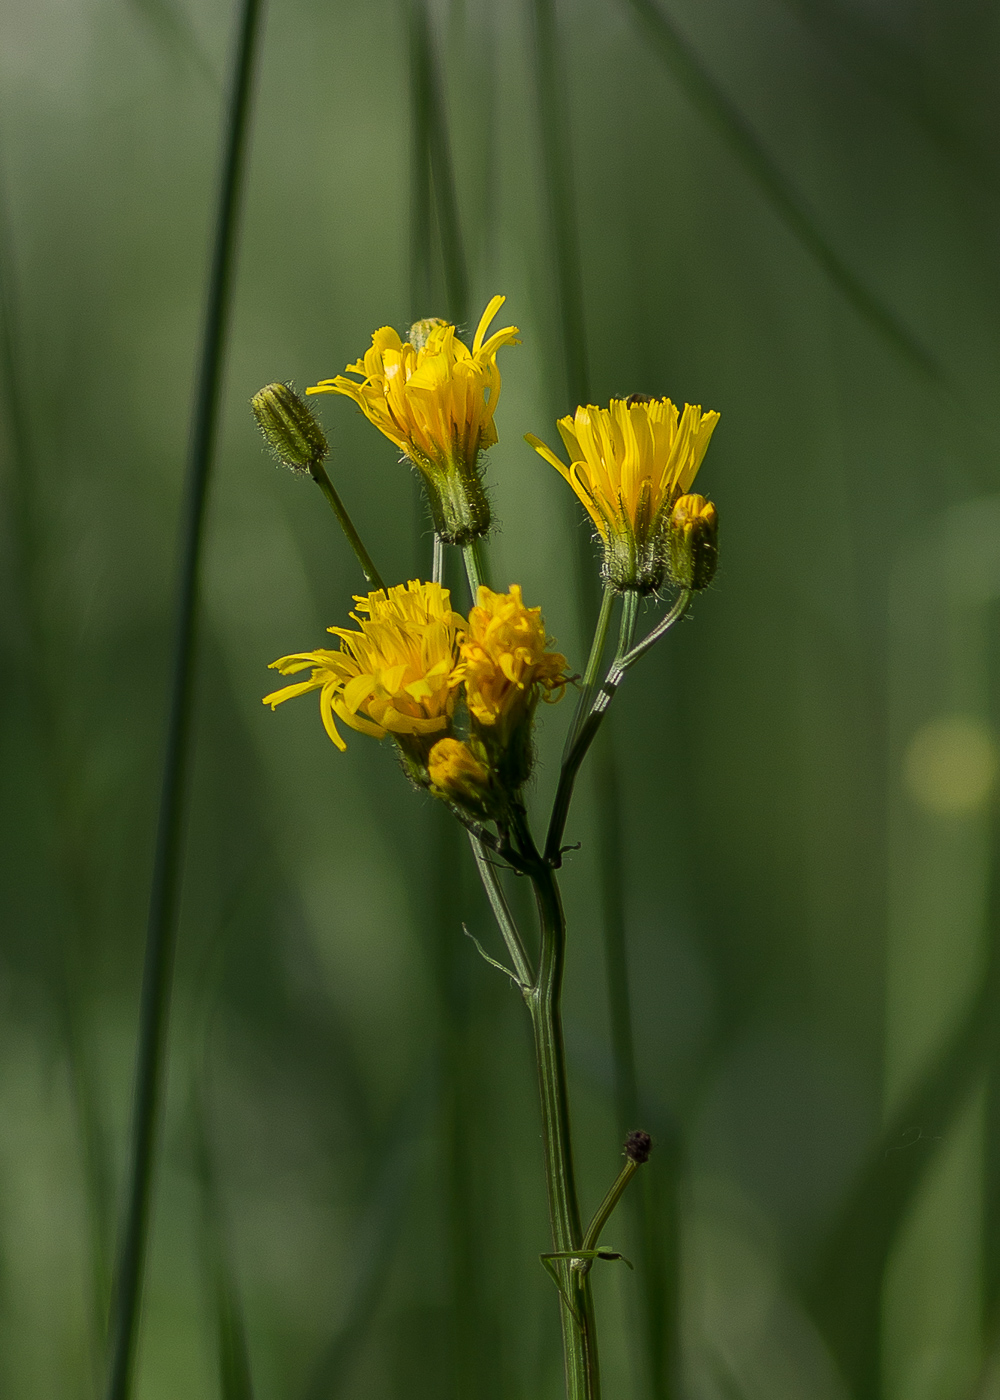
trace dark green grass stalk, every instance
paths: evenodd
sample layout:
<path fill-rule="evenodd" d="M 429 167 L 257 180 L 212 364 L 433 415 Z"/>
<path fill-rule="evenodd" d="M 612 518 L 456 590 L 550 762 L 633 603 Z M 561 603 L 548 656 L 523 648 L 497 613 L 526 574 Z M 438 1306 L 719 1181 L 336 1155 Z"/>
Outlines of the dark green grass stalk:
<path fill-rule="evenodd" d="M 242 0 L 231 84 L 225 114 L 224 143 L 201 354 L 196 389 L 181 525 L 181 560 L 173 627 L 167 731 L 142 984 L 127 1195 L 111 1312 L 108 1400 L 126 1400 L 131 1393 L 143 1276 L 147 1248 L 156 1140 L 165 1073 L 165 1052 L 176 933 L 193 693 L 197 591 L 209 473 L 214 453 L 227 326 L 231 301 L 243 166 L 251 108 L 252 80 L 262 0 Z"/>
<path fill-rule="evenodd" d="M 804 1295 L 855 1400 L 877 1400 L 881 1390 L 881 1302 L 886 1270 L 895 1244 L 949 1130 L 972 1094 L 983 1068 L 987 1047 L 993 1037 L 1000 977 L 1000 954 L 995 933 L 988 965 L 981 984 L 961 1020 L 873 1144 L 849 1194 L 815 1261 Z"/>
<path fill-rule="evenodd" d="M 1000 996 L 1000 809 L 995 804 L 990 816 L 989 870 L 986 921 L 988 951 L 982 978 L 963 1015 L 876 1139 L 815 1259 L 805 1287 L 805 1297 L 839 1367 L 859 1400 L 877 1400 L 882 1392 L 882 1296 L 893 1249 L 948 1135 L 986 1072 L 982 1305 L 984 1351 L 994 1344 L 1000 1313 L 1000 1138 L 996 1115 L 1000 1033 L 997 1015 Z"/>
<path fill-rule="evenodd" d="M 1000 1336 L 1000 804 L 994 799 L 990 812 L 986 912 L 986 933 L 990 949 L 984 981 L 984 996 L 992 1012 L 987 1021 L 984 1054 L 985 1083 L 983 1166 L 982 1275 L 982 1303 L 981 1316 L 984 1358 L 995 1358 Z M 987 678 L 994 724 L 1000 707 L 1000 666 L 994 653 L 990 658 Z M 997 636 L 1000 622 L 1000 607 L 995 604 L 986 612 L 986 624 L 993 637 Z"/>
<path fill-rule="evenodd" d="M 625 1200 L 636 1234 L 639 1305 L 651 1392 L 656 1398 L 677 1392 L 679 1378 L 679 1242 L 674 1231 L 665 1229 L 665 1222 L 675 1227 L 678 1214 L 667 1197 L 676 1195 L 677 1152 L 657 1132 L 652 1170 L 644 1172 Z M 607 726 L 591 753 L 595 781 L 601 801 L 618 820 L 601 819 L 596 829 L 600 845 L 601 901 L 612 1049 L 615 1110 L 619 1138 L 623 1141 L 631 1129 L 652 1126 L 641 1107 L 629 980 L 623 875 L 625 855 L 621 818 L 623 810 L 612 731 Z"/>
<path fill-rule="evenodd" d="M 496 1368 L 490 1364 L 484 1311 L 482 1251 L 475 1200 L 478 1172 L 472 1159 L 477 1100 L 473 1047 L 474 1016 L 463 966 L 468 950 L 461 937 L 460 875 L 466 856 L 462 831 L 437 803 L 424 812 L 430 844 L 427 898 L 418 904 L 425 913 L 423 939 L 429 954 L 439 1016 L 439 1131 L 441 1148 L 441 1204 L 447 1248 L 446 1274 L 449 1299 L 450 1378 L 458 1398 L 493 1394 Z M 469 278 L 455 182 L 441 63 L 426 0 L 406 0 L 410 68 L 411 172 L 411 313 L 414 320 L 436 314 L 461 326 L 468 316 Z M 417 522 L 418 539 L 426 546 L 427 516 L 421 492 Z M 452 551 L 446 547 L 442 561 L 443 582 L 447 583 Z M 443 304 L 433 302 L 438 287 L 443 289 Z M 428 562 L 420 576 L 427 577 L 434 567 Z"/>
<path fill-rule="evenodd" d="M 184 9 L 169 0 L 130 0 L 130 5 L 155 32 L 161 45 L 173 58 L 178 59 L 196 72 L 204 82 L 214 88 L 218 86 L 218 78 L 213 65 L 201 44 Z"/>
<path fill-rule="evenodd" d="M 201 1197 L 201 1241 L 204 1254 L 204 1266 L 211 1307 L 214 1311 L 221 1400 L 253 1400 L 254 1393 L 248 1337 L 238 1283 L 227 1238 L 214 1161 L 209 1141 L 205 1106 L 197 1084 L 192 1095 L 192 1110 L 195 1166 Z"/>
<path fill-rule="evenodd" d="M 561 344 L 569 409 L 590 402 L 590 378 L 584 305 L 583 282 L 571 146 L 567 121 L 568 97 L 553 0 L 533 0 L 532 10 L 535 70 L 535 87 L 544 184 L 548 197 L 548 209 Z M 582 573 L 587 582 L 587 597 L 597 589 L 591 581 L 592 563 L 587 556 Z"/>
<path fill-rule="evenodd" d="M 835 0 L 785 0 L 787 6 L 822 45 L 828 48 L 847 69 L 900 113 L 936 151 L 940 157 L 976 186 L 994 193 L 998 171 L 996 153 L 983 141 L 975 141 L 934 93 L 916 48 L 894 38 L 881 18 Z"/>
<path fill-rule="evenodd" d="M 365 1178 L 368 1188 L 361 1206 L 353 1256 L 358 1267 L 341 1324 L 330 1336 L 304 1390 L 304 1400 L 337 1400 L 351 1390 L 354 1374 L 385 1291 L 418 1175 L 419 1143 L 440 1104 L 437 1071 L 425 1067 L 413 1076 L 406 1097 L 384 1131 L 375 1136 Z"/>
<path fill-rule="evenodd" d="M 895 313 L 867 285 L 832 246 L 804 198 L 774 160 L 739 108 L 714 80 L 694 50 L 656 0 L 626 0 L 661 58 L 697 110 L 723 141 L 793 235 L 863 320 L 913 369 L 942 385 L 945 379 L 939 364 Z"/>
<path fill-rule="evenodd" d="M 591 399 L 580 245 L 574 186 L 572 146 L 566 120 L 568 93 L 552 0 L 533 0 L 536 96 L 544 183 L 549 193 L 549 218 L 569 411 Z M 640 1126 L 638 1077 L 632 1026 L 622 876 L 622 804 L 617 762 L 607 735 L 594 756 L 598 863 L 609 1016 L 614 1063 L 614 1104 L 619 1137 Z M 656 1210 L 664 1168 L 657 1157 L 641 1188 L 629 1193 L 626 1205 L 638 1246 L 643 1350 L 648 1387 L 653 1400 L 667 1400 L 671 1377 L 678 1369 L 676 1314 L 678 1295 L 676 1241 L 664 1241 Z M 575 591 L 580 603 L 585 632 L 597 617 L 597 572 L 595 550 L 589 531 L 574 531 Z"/>
<path fill-rule="evenodd" d="M 443 80 L 426 0 L 405 0 L 407 11 L 411 95 L 411 226 L 410 256 L 412 309 L 415 319 L 438 314 L 462 327 L 469 315 L 469 274 L 460 220 Z M 438 235 L 445 306 L 433 307 L 435 254 L 433 248 L 435 227 Z"/>
<path fill-rule="evenodd" d="M 80 756 L 69 751 L 55 698 L 57 690 L 47 658 L 51 653 L 40 594 L 45 549 L 37 485 L 45 479 L 35 449 L 17 351 L 19 323 L 14 254 L 5 201 L 0 192 L 0 378 L 11 459 L 7 521 L 8 560 L 20 674 L 26 688 L 54 822 L 57 871 L 72 924 L 71 936 L 59 940 L 53 972 L 58 1030 L 66 1058 L 75 1123 L 80 1142 L 89 1221 L 91 1326 L 96 1365 L 101 1364 L 110 1268 L 107 1245 L 110 1232 L 111 1172 L 106 1138 L 99 1108 L 95 1077 L 83 1025 L 85 941 L 95 926 L 92 854 L 80 814 L 74 811 L 73 790 L 79 774 Z"/>

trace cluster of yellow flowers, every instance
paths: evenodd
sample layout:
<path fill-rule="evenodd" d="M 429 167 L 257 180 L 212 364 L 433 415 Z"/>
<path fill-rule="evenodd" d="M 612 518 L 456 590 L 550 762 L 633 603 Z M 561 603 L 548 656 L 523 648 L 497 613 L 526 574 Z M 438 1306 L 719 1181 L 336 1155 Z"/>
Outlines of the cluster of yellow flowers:
<path fill-rule="evenodd" d="M 379 739 L 392 735 L 412 776 L 421 784 L 487 812 L 491 807 L 490 789 L 495 775 L 502 791 L 515 791 L 527 777 L 532 717 L 539 698 L 559 699 L 568 680 L 566 658 L 549 648 L 540 609 L 525 607 L 518 584 L 502 595 L 482 586 L 468 621 L 451 608 L 449 591 L 438 583 L 413 581 L 355 599 L 358 630 L 330 627 L 341 647 L 293 654 L 271 663 L 283 676 L 310 670 L 309 677 L 264 697 L 271 707 L 312 690 L 320 690 L 320 713 L 329 736 L 342 751 L 346 746 L 335 721 Z M 452 733 L 456 704 L 463 691 L 469 722 L 469 743 Z"/>
<path fill-rule="evenodd" d="M 335 746 L 346 747 L 336 721 L 376 738 L 392 735 L 415 781 L 468 809 L 488 816 L 521 787 L 530 772 L 532 719 L 539 698 L 559 699 L 569 680 L 567 659 L 550 648 L 540 609 L 526 607 L 517 583 L 501 594 L 482 586 L 467 619 L 452 609 L 449 591 L 439 583 L 414 581 L 357 597 L 356 630 L 330 627 L 340 647 L 292 654 L 272 663 L 285 676 L 309 670 L 309 677 L 264 697 L 273 706 L 312 690 L 319 690 L 322 720 Z M 571 460 L 568 466 L 533 434 L 526 439 L 569 482 L 595 526 L 603 550 L 605 582 L 618 591 L 656 592 L 667 575 L 682 590 L 702 589 L 714 574 L 717 524 L 714 505 L 689 492 L 720 415 L 687 404 L 681 412 L 669 399 L 634 395 L 601 408 L 583 405 L 557 425 Z M 496 352 L 518 340 L 516 326 L 486 334 L 505 299 L 497 295 L 488 305 L 468 349 L 451 324 L 435 319 L 415 323 L 406 342 L 389 326 L 374 332 L 371 349 L 344 374 L 312 386 L 308 392 L 347 395 L 422 475 L 438 537 L 463 547 L 489 531 L 490 511 L 482 480 L 481 454 L 496 442 L 495 414 L 502 387 Z M 318 450 L 298 419 L 309 412 L 285 386 L 273 386 L 275 402 L 267 413 L 268 390 L 254 400 L 259 422 L 283 459 L 311 467 Z M 467 736 L 455 733 L 456 706 L 462 698 Z"/>

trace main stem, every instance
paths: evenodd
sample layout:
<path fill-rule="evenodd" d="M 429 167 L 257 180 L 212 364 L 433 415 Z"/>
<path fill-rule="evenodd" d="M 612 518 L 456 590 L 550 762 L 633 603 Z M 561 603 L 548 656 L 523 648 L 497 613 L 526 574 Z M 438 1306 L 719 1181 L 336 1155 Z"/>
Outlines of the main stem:
<path fill-rule="evenodd" d="M 541 934 L 541 952 L 538 979 L 526 998 L 532 1018 L 542 1112 L 544 1158 L 553 1252 L 566 1253 L 581 1248 L 582 1233 L 573 1166 L 569 1110 L 561 1016 L 561 995 L 565 956 L 565 918 L 554 872 L 541 860 L 531 876 L 538 908 Z M 600 1384 L 596 1324 L 589 1276 L 570 1269 L 567 1261 L 557 1263 L 566 1293 L 576 1302 L 577 1318 L 564 1298 L 560 1299 L 567 1400 L 599 1400 Z"/>

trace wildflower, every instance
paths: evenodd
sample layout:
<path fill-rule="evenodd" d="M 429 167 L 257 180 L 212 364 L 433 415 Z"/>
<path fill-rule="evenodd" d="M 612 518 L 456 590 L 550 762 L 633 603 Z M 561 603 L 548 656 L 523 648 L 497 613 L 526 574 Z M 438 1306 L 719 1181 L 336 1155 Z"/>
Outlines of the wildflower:
<path fill-rule="evenodd" d="M 689 490 L 702 461 L 720 414 L 687 404 L 681 414 L 670 400 L 633 395 L 626 399 L 612 399 L 608 409 L 578 406 L 574 417 L 561 418 L 557 425 L 571 460 L 568 467 L 533 434 L 526 439 L 569 483 L 591 516 L 604 548 L 604 573 L 607 581 L 619 590 L 655 591 L 662 582 L 666 568 L 668 521 L 676 499 Z"/>
<path fill-rule="evenodd" d="M 531 767 L 530 729 L 539 696 L 551 701 L 560 699 L 568 681 L 566 657 L 549 649 L 540 608 L 526 608 L 519 586 L 515 584 L 503 595 L 483 586 L 478 590 L 478 606 L 471 608 L 467 634 L 461 644 L 466 701 L 474 731 L 485 745 L 505 787 L 513 792 L 525 782 Z"/>
<path fill-rule="evenodd" d="M 706 588 L 716 573 L 718 554 L 718 515 L 714 505 L 698 494 L 689 494 L 678 499 L 670 515 L 668 542 L 669 570 L 671 578 L 678 586 L 694 591 Z"/>
<path fill-rule="evenodd" d="M 340 650 L 319 650 L 286 656 L 270 664 L 286 676 L 312 668 L 309 678 L 263 697 L 272 708 L 290 698 L 319 689 L 321 716 L 329 737 L 341 751 L 347 747 L 336 726 L 337 718 L 352 729 L 381 739 L 390 733 L 400 747 L 412 776 L 423 779 L 429 737 L 447 733 L 462 677 L 458 665 L 458 645 L 465 628 L 464 619 L 450 608 L 450 593 L 439 584 L 414 581 L 355 598 L 358 613 L 351 613 L 360 630 L 331 627 L 329 631 L 340 639 Z"/>
<path fill-rule="evenodd" d="M 377 330 L 363 359 L 347 367 L 349 373 L 360 376 L 360 383 L 343 375 L 313 385 L 306 393 L 336 392 L 353 399 L 372 423 L 401 450 L 424 477 L 436 531 L 447 541 L 462 544 L 487 532 L 491 514 L 480 476 L 479 454 L 497 441 L 494 417 L 502 384 L 495 356 L 502 345 L 516 343 L 517 327 L 507 327 L 486 337 L 488 327 L 505 300 L 499 295 L 490 301 L 476 331 L 471 350 L 457 338 L 455 326 L 434 318 L 416 323 L 405 343 L 391 326 Z"/>
<path fill-rule="evenodd" d="M 329 454 L 328 443 L 321 427 L 308 407 L 288 384 L 271 383 L 254 395 L 251 404 L 256 420 L 267 443 L 282 464 L 297 472 L 313 472 Z"/>
<path fill-rule="evenodd" d="M 488 818 L 493 806 L 490 800 L 491 775 L 488 766 L 476 756 L 469 744 L 449 735 L 437 741 L 430 751 L 427 764 L 430 787 L 435 794 L 467 810 L 479 818 Z"/>

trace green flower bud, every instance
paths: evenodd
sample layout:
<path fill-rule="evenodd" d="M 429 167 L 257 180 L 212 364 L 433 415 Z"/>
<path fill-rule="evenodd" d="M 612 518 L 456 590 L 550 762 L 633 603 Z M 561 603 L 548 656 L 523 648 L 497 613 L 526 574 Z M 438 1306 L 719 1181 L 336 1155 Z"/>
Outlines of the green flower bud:
<path fill-rule="evenodd" d="M 714 505 L 699 494 L 689 494 L 678 498 L 671 513 L 668 532 L 668 553 L 670 577 L 679 587 L 693 591 L 702 590 L 709 585 L 716 571 L 718 556 L 718 515 Z"/>
<path fill-rule="evenodd" d="M 434 795 L 452 803 L 480 819 L 489 819 L 495 804 L 490 771 L 485 762 L 485 753 L 481 745 L 477 745 L 478 755 L 469 744 L 453 737 L 448 736 L 437 741 L 430 751 L 427 762 L 429 786 Z"/>
<path fill-rule="evenodd" d="M 272 383 L 259 391 L 252 399 L 251 405 L 259 427 L 270 448 L 281 463 L 296 472 L 311 473 L 330 454 L 327 440 L 320 425 L 307 405 L 288 384 Z"/>

